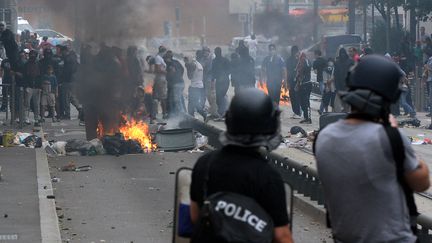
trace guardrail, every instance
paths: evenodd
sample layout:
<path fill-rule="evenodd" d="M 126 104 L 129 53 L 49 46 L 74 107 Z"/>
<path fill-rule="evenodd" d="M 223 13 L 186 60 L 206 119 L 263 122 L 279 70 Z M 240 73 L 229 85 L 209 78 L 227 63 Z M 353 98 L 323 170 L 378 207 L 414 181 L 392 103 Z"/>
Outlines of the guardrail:
<path fill-rule="evenodd" d="M 281 175 L 284 181 L 290 184 L 294 190 L 316 202 L 320 205 L 324 205 L 324 196 L 321 183 L 316 170 L 285 157 L 283 157 L 275 153 L 269 153 L 268 158 L 271 164 Z M 223 131 L 213 126 L 204 123 L 196 119 L 186 115 L 180 125 L 180 127 L 187 128 L 192 128 L 208 137 L 209 143 L 212 147 L 219 148 L 222 146 L 219 140 L 219 135 Z M 419 215 L 417 222 L 419 231 L 418 236 L 421 242 L 432 242 L 432 218 L 424 215 Z"/>

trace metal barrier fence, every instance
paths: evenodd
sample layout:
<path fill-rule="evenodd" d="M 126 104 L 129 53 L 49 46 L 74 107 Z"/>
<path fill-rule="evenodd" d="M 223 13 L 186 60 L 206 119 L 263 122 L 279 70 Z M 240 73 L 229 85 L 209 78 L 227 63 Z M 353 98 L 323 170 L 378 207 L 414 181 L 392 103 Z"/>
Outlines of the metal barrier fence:
<path fill-rule="evenodd" d="M 302 165 L 297 162 L 281 156 L 275 153 L 269 153 L 268 159 L 273 167 L 280 173 L 284 181 L 290 184 L 294 190 L 316 202 L 320 205 L 324 205 L 324 195 L 320 181 L 316 170 L 307 166 Z M 183 128 L 192 128 L 208 137 L 209 144 L 215 148 L 219 148 L 222 146 L 219 140 L 219 135 L 223 131 L 213 126 L 204 123 L 196 119 L 186 115 L 180 125 Z M 432 218 L 424 215 L 419 215 L 417 222 L 419 231 L 418 236 L 421 241 L 419 242 L 432 242 Z"/>
<path fill-rule="evenodd" d="M 10 125 L 14 125 L 14 123 L 17 117 L 18 117 L 20 122 L 18 123 L 18 127 L 21 128 L 23 127 L 24 119 L 24 89 L 21 87 L 17 87 L 14 80 L 13 79 L 11 84 L 0 84 L 1 89 L 6 89 L 6 93 L 2 91 L 2 98 L 1 96 L 2 105 L 3 107 L 3 101 L 6 101 L 7 105 L 6 110 L 6 121 L 10 120 Z M 6 95 L 6 98 L 3 97 L 3 95 Z M 9 114 L 10 111 L 10 116 Z"/>

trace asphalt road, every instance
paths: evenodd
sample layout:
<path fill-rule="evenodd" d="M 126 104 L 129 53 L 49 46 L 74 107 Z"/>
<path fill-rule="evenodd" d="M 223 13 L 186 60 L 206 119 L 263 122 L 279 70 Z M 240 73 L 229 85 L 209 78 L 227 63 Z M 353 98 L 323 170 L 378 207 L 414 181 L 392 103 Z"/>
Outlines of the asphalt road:
<path fill-rule="evenodd" d="M 62 237 L 64 242 L 125 242 L 162 243 L 171 242 L 173 215 L 173 206 L 175 177 L 174 172 L 181 167 L 192 167 L 197 158 L 200 154 L 185 152 L 178 153 L 158 153 L 138 155 L 130 155 L 117 157 L 111 156 L 83 157 L 58 157 L 49 159 L 52 176 L 60 178 L 60 182 L 54 184 L 56 200 Z M 294 223 L 294 235 L 298 242 L 330 242 L 329 231 L 308 215 L 295 208 Z M 77 166 L 90 165 L 94 168 L 87 172 L 62 172 L 57 169 L 69 163 L 74 162 Z"/>

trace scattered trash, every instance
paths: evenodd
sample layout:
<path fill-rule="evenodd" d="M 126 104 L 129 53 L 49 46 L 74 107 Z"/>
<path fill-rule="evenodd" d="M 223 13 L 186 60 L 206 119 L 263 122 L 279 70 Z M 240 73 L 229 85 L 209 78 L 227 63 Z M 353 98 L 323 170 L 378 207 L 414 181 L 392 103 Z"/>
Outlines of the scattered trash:
<path fill-rule="evenodd" d="M 97 138 L 92 140 L 91 139 L 90 144 L 92 144 L 93 145 L 95 149 L 97 154 L 100 155 L 106 154 L 106 152 L 103 146 L 103 144 L 101 140 Z"/>
<path fill-rule="evenodd" d="M 296 141 L 291 141 L 285 138 L 284 138 L 278 148 L 280 149 L 285 148 L 306 148 L 308 145 L 308 139 L 306 138 L 302 138 Z"/>
<path fill-rule="evenodd" d="M 125 140 L 124 136 L 122 134 L 118 133 L 114 135 L 105 135 L 102 140 L 103 147 L 108 155 L 115 155 L 134 154 L 144 153 L 144 152 L 139 142 L 134 140 Z"/>
<path fill-rule="evenodd" d="M 65 166 L 64 165 L 61 169 L 61 171 L 65 172 L 66 171 L 71 171 L 75 172 L 88 171 L 92 169 L 92 167 L 90 165 L 82 166 L 77 167 L 74 162 L 71 162 Z"/>
<path fill-rule="evenodd" d="M 195 132 L 196 146 L 197 150 L 198 149 L 202 148 L 208 145 L 208 137 L 205 136 L 198 132 Z"/>
<path fill-rule="evenodd" d="M 55 183 L 60 182 L 60 178 L 54 177 L 50 180 Z"/>
<path fill-rule="evenodd" d="M 303 138 L 308 136 L 308 135 L 304 129 L 298 126 L 295 126 L 290 129 L 290 133 L 293 135 L 295 135 L 300 138 Z"/>
<path fill-rule="evenodd" d="M 97 155 L 97 153 L 96 149 L 90 142 L 76 139 L 72 139 L 68 140 L 66 145 L 65 148 L 67 154 L 70 155 L 70 153 L 74 153 L 75 156 L 76 152 L 79 152 L 80 155 L 85 156 L 92 156 Z"/>
<path fill-rule="evenodd" d="M 41 148 L 42 146 L 42 139 L 39 137 L 35 135 L 29 135 L 31 136 L 27 136 L 22 142 L 26 147 L 35 148 Z"/>
<path fill-rule="evenodd" d="M 58 141 L 58 142 L 53 143 L 51 146 L 52 149 L 56 151 L 57 155 L 65 156 L 66 154 L 66 147 L 65 149 L 67 142 L 62 141 Z"/>
<path fill-rule="evenodd" d="M 2 136 L 2 137 L 1 141 L 3 146 L 6 147 L 10 147 L 14 145 L 14 133 L 11 131 L 5 131 Z"/>
<path fill-rule="evenodd" d="M 17 145 L 23 144 L 24 139 L 25 139 L 33 134 L 28 133 L 25 133 L 17 132 L 14 139 L 14 144 Z"/>
<path fill-rule="evenodd" d="M 410 118 L 406 119 L 398 121 L 398 123 L 399 127 L 420 127 L 421 123 L 422 122 L 418 119 L 416 118 Z"/>
<path fill-rule="evenodd" d="M 424 134 L 423 136 L 414 136 L 408 137 L 410 140 L 412 145 L 419 145 L 432 144 L 432 140 L 429 138 L 424 138 Z"/>

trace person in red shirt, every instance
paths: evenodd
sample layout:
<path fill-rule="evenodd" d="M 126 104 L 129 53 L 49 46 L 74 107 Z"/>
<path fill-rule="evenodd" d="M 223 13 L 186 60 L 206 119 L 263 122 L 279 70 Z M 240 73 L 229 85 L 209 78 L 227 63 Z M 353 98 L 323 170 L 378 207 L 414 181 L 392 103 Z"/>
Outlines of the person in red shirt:
<path fill-rule="evenodd" d="M 44 36 L 42 42 L 39 44 L 38 49 L 39 50 L 51 49 L 55 47 L 48 41 L 48 37 L 46 36 Z"/>

